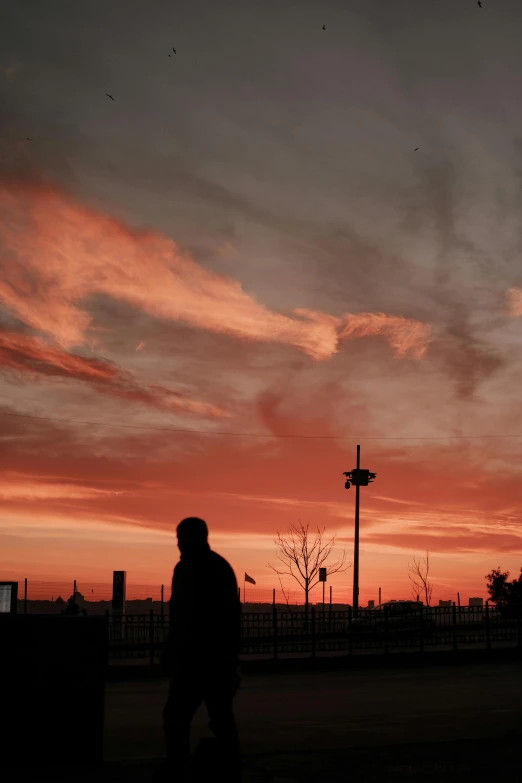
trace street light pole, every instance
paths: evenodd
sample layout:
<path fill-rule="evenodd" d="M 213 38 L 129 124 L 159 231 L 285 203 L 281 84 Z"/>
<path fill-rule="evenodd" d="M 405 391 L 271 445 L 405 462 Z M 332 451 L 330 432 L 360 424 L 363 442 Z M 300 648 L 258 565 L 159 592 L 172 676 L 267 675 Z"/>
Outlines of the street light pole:
<path fill-rule="evenodd" d="M 354 561 L 353 584 L 353 610 L 356 615 L 358 611 L 359 585 L 359 519 L 360 497 L 360 485 L 356 483 L 355 510 L 354 550 Z M 357 456 L 356 469 L 360 470 L 360 445 L 357 445 Z"/>
<path fill-rule="evenodd" d="M 353 608 L 354 614 L 358 614 L 359 602 L 359 521 L 360 497 L 360 486 L 366 486 L 374 480 L 377 475 L 368 470 L 360 468 L 360 445 L 357 445 L 357 465 L 355 469 L 349 472 L 346 472 L 342 475 L 346 476 L 345 488 L 349 489 L 352 483 L 356 488 L 355 509 L 354 553 L 354 569 L 353 592 Z"/>

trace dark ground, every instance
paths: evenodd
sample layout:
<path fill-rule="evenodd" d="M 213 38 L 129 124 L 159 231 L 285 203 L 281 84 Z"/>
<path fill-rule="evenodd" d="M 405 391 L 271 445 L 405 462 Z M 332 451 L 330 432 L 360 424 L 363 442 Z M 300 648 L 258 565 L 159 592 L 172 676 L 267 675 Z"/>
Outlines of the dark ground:
<path fill-rule="evenodd" d="M 502 774 L 519 775 L 522 744 L 522 664 L 515 662 L 466 666 L 451 665 L 414 669 L 245 675 L 235 706 L 244 757 L 244 783 L 315 783 L 339 781 L 437 781 L 490 780 Z M 163 680 L 108 683 L 106 700 L 105 769 L 84 773 L 65 771 L 63 779 L 100 782 L 147 781 L 163 752 L 161 732 L 161 710 L 165 699 L 167 682 Z M 209 734 L 204 707 L 197 712 L 193 725 L 193 743 Z M 38 773 L 38 780 L 59 780 L 58 770 L 44 775 Z"/>

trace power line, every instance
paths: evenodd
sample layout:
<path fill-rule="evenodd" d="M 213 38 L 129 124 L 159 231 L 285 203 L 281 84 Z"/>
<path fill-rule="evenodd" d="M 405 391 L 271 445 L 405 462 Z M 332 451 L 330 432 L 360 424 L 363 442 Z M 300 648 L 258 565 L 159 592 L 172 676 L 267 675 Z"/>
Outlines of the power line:
<path fill-rule="evenodd" d="M 355 440 L 388 440 L 393 441 L 412 440 L 416 441 L 429 440 L 453 440 L 495 438 L 521 438 L 522 434 L 486 435 L 476 435 L 472 436 L 460 435 L 434 436 L 349 436 L 327 435 L 279 435 L 259 433 L 245 433 L 230 431 L 217 431 L 177 428 L 159 427 L 146 424 L 121 424 L 106 422 L 80 420 L 4 412 L 0 411 L 0 415 L 21 418 L 25 418 L 63 423 L 79 424 L 89 426 L 104 426 L 120 428 L 141 429 L 179 433 L 221 436 L 246 437 L 276 439 Z"/>

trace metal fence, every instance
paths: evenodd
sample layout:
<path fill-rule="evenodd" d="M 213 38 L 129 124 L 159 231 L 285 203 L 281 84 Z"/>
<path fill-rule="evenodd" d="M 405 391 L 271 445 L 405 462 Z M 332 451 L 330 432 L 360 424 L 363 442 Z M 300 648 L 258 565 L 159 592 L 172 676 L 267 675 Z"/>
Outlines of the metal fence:
<path fill-rule="evenodd" d="M 58 581 L 43 581 L 28 579 L 18 579 L 18 612 L 23 613 L 59 613 L 69 598 L 74 597 L 76 601 L 87 608 L 89 614 L 104 614 L 106 610 L 111 608 L 112 596 L 112 584 L 107 582 L 100 583 L 80 580 Z M 276 603 L 290 610 L 301 610 L 304 600 L 303 590 L 261 587 L 241 584 L 237 589 L 242 603 L 251 606 L 272 605 Z M 126 586 L 126 601 L 129 613 L 140 614 L 149 611 L 152 607 L 155 612 L 161 613 L 161 605 L 169 602 L 171 591 L 171 581 L 167 580 L 164 584 L 147 585 L 128 582 Z M 346 588 L 329 586 L 325 593 L 325 605 L 340 608 L 350 603 L 350 590 Z M 318 606 L 322 603 L 322 589 L 319 584 L 310 591 L 309 602 Z"/>
<path fill-rule="evenodd" d="M 281 611 L 276 608 L 266 612 L 243 612 L 241 619 L 241 656 L 265 658 L 390 653 L 408 650 L 455 650 L 465 648 L 522 647 L 522 614 L 514 618 L 487 604 L 483 607 L 436 607 L 423 611 L 415 618 L 397 620 L 386 611 L 380 613 L 360 609 L 356 615 L 351 609 L 344 611 L 321 611 L 312 606 L 307 619 L 303 612 Z M 168 632 L 168 614 L 158 615 L 151 611 L 148 615 L 109 616 L 109 629 L 110 637 L 109 654 L 112 663 L 138 661 L 154 664 L 158 661 Z"/>
<path fill-rule="evenodd" d="M 85 604 L 89 614 L 104 614 L 107 608 L 111 609 L 112 595 L 112 582 L 96 582 L 71 579 L 67 581 L 46 581 L 21 578 L 13 581 L 18 581 L 18 612 L 23 613 L 59 613 L 69 597 L 74 596 L 79 603 Z M 304 602 L 304 594 L 302 590 L 286 585 L 275 587 L 255 586 L 239 581 L 238 591 L 243 606 L 258 607 L 264 605 L 269 609 L 274 604 L 287 611 L 302 610 Z M 171 577 L 167 573 L 163 584 L 138 584 L 127 580 L 126 595 L 127 611 L 131 614 L 142 614 L 153 608 L 155 612 L 161 612 L 161 603 L 165 604 L 170 600 L 171 586 Z M 309 602 L 318 610 L 322 609 L 323 585 L 325 586 L 324 603 L 326 611 L 347 609 L 352 602 L 352 587 L 340 585 L 326 585 L 319 583 L 312 588 L 309 594 Z M 373 599 L 378 604 L 377 596 L 381 594 L 376 589 Z"/>

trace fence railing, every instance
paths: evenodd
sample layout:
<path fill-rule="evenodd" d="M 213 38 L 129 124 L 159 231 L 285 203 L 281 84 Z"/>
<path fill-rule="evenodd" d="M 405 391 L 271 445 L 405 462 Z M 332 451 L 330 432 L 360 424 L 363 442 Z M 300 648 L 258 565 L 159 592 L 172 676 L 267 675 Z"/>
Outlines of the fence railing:
<path fill-rule="evenodd" d="M 29 579 L 18 579 L 19 611 L 34 612 L 59 612 L 63 606 L 71 596 L 86 604 L 90 613 L 102 614 L 109 608 L 112 600 L 112 584 L 108 582 L 96 582 L 79 580 L 45 581 Z M 239 596 L 243 605 L 266 605 L 270 607 L 274 604 L 289 611 L 302 609 L 304 601 L 303 591 L 286 586 L 273 588 L 244 584 L 239 581 Z M 160 605 L 169 602 L 171 587 L 171 580 L 166 578 L 164 584 L 135 584 L 127 581 L 126 590 L 126 603 L 131 604 L 129 613 L 138 613 L 152 609 L 160 612 Z M 325 610 L 347 608 L 352 602 L 352 589 L 341 585 L 328 585 L 325 590 L 324 599 Z M 317 610 L 322 609 L 322 584 L 318 584 L 310 591 L 309 598 L 310 604 L 315 606 Z"/>
<path fill-rule="evenodd" d="M 312 607 L 307 618 L 303 612 L 282 611 L 275 608 L 266 612 L 243 612 L 241 619 L 241 655 L 268 658 L 341 654 L 345 655 L 379 653 L 387 654 L 407 650 L 422 652 L 433 650 L 509 646 L 522 647 L 522 616 L 509 616 L 487 603 L 485 607 L 436 607 L 412 616 L 395 617 L 388 610 L 381 613 L 366 610 L 324 611 Z M 153 663 L 158 661 L 169 630 L 167 613 L 161 616 L 149 611 L 150 614 L 109 616 L 109 654 L 111 661 L 132 660 Z"/>

